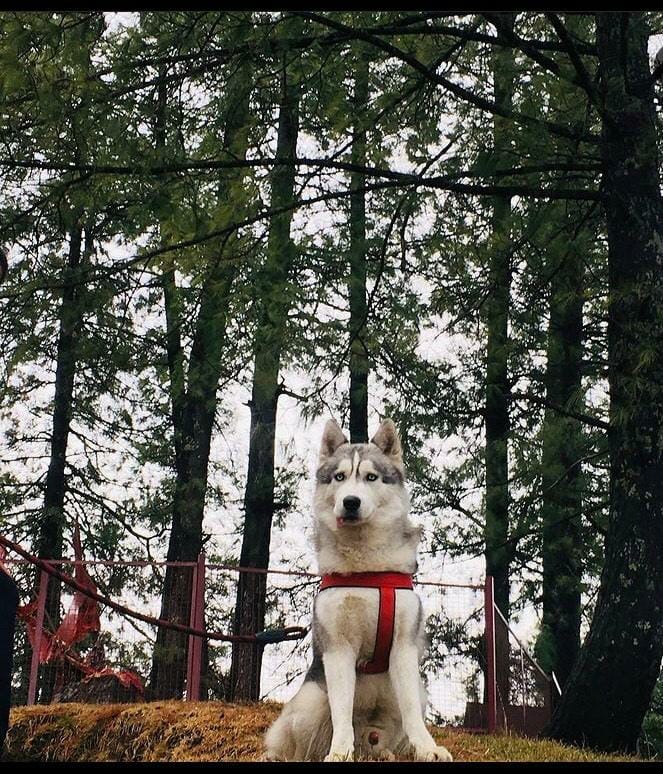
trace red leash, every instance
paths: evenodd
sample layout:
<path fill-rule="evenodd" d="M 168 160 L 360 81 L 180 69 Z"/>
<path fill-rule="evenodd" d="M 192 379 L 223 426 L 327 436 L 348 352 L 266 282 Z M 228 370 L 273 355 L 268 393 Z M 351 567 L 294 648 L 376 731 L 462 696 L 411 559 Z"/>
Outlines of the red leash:
<path fill-rule="evenodd" d="M 379 610 L 375 644 L 373 657 L 370 661 L 359 663 L 356 668 L 358 672 L 368 674 L 376 674 L 388 671 L 390 653 L 393 639 L 395 608 L 395 589 L 413 589 L 412 576 L 406 573 L 388 572 L 363 572 L 346 574 L 335 573 L 324 575 L 320 587 L 320 591 L 329 588 L 340 587 L 375 588 L 379 589 Z"/>

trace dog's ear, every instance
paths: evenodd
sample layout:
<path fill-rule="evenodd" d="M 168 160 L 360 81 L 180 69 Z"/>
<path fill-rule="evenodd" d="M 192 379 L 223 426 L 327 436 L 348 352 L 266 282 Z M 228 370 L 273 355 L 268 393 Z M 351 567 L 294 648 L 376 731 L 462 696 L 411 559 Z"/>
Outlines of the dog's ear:
<path fill-rule="evenodd" d="M 319 457 L 322 460 L 330 456 L 342 445 L 348 443 L 348 441 L 337 422 L 333 419 L 329 419 L 326 424 L 323 433 Z"/>
<path fill-rule="evenodd" d="M 383 420 L 378 430 L 371 441 L 381 449 L 384 454 L 391 458 L 393 462 L 402 465 L 402 449 L 397 429 L 393 421 L 387 418 Z"/>

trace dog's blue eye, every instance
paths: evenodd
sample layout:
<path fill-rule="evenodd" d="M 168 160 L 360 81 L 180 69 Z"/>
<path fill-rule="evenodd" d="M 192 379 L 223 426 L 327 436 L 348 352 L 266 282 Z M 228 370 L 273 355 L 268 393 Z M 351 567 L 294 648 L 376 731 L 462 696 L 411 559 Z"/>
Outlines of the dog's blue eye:
<path fill-rule="evenodd" d="M 366 477 L 367 481 L 372 482 L 377 480 L 378 478 L 379 477 L 375 474 L 369 473 Z"/>
<path fill-rule="evenodd" d="M 338 473 L 333 477 L 338 481 L 343 481 L 345 478 L 345 474 L 343 473 Z"/>

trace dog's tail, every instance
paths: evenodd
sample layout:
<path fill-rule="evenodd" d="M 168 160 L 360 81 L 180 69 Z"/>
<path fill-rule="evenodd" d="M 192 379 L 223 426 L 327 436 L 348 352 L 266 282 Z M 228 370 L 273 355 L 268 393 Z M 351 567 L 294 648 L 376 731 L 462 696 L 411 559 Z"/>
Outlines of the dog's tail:
<path fill-rule="evenodd" d="M 273 761 L 287 761 L 294 759 L 295 749 L 295 740 L 291 723 L 291 719 L 288 712 L 283 712 L 266 732 L 264 740 L 266 751 L 266 759 Z"/>
<path fill-rule="evenodd" d="M 327 755 L 331 743 L 332 731 L 331 717 L 327 715 L 321 722 L 314 724 L 305 723 L 293 712 L 289 712 L 287 706 L 280 716 L 267 731 L 264 740 L 266 750 L 265 754 L 266 760 L 277 761 L 321 761 Z"/>

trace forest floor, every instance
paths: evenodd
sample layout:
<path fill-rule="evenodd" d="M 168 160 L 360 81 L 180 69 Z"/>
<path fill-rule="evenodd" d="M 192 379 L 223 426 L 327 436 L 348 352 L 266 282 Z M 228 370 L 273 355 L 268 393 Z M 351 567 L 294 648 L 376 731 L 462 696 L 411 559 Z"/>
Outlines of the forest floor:
<path fill-rule="evenodd" d="M 4 761 L 260 761 L 263 754 L 262 737 L 282 706 L 271 702 L 249 705 L 237 705 L 220 702 L 189 703 L 173 701 L 139 704 L 90 705 L 68 703 L 12 709 Z M 562 745 L 548 740 L 533 740 L 515 736 L 473 734 L 450 728 L 432 728 L 435 738 L 450 750 L 456 761 L 620 761 L 637 759 L 624 757 L 600 755 L 589 750 Z"/>

